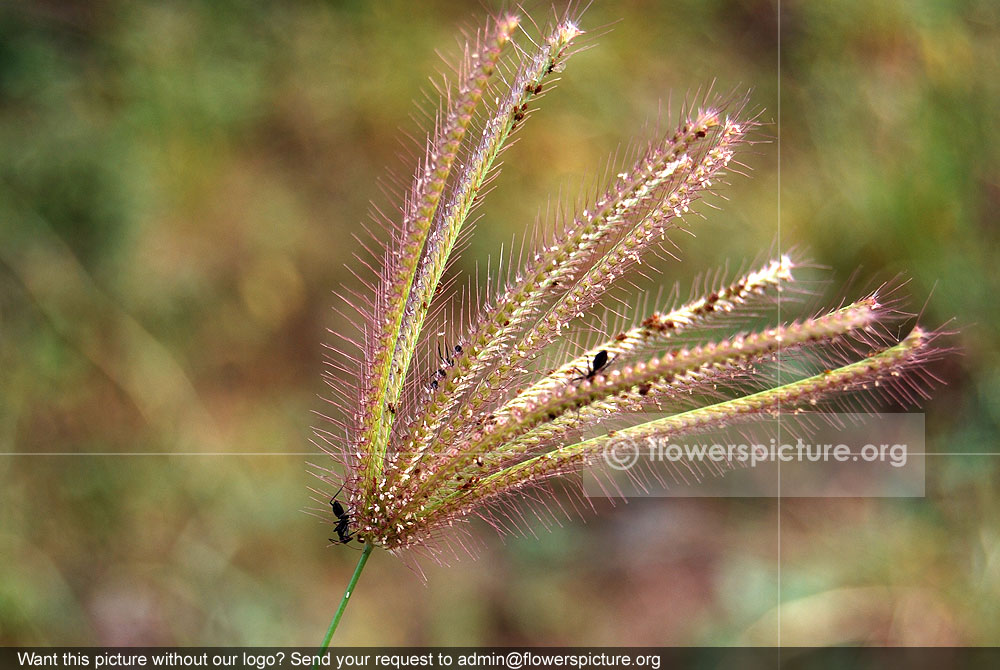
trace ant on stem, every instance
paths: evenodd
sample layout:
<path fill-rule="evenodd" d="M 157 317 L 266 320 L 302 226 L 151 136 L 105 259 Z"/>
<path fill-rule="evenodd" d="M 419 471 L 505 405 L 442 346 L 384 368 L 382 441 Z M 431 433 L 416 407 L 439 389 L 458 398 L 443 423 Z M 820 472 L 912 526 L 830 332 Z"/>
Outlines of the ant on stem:
<path fill-rule="evenodd" d="M 350 530 L 351 516 L 336 498 L 344 488 L 344 483 L 330 500 L 332 511 L 337 520 L 334 530 L 338 537 L 336 543 L 343 544 L 347 544 L 354 538 L 355 532 Z M 331 537 L 328 541 L 335 542 Z"/>

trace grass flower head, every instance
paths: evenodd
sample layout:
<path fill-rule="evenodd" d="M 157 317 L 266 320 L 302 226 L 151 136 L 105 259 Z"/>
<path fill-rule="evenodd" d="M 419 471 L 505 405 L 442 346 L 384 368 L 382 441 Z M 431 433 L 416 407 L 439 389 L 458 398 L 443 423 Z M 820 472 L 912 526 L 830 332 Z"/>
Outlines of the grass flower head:
<path fill-rule="evenodd" d="M 592 315 L 601 313 L 612 292 L 648 259 L 675 253 L 670 233 L 688 229 L 691 211 L 734 170 L 758 123 L 743 100 L 705 97 L 685 109 L 675 127 L 646 143 L 599 192 L 519 259 L 507 263 L 506 281 L 478 301 L 449 302 L 448 266 L 498 166 L 497 158 L 550 90 L 586 35 L 569 15 L 555 21 L 535 39 L 524 37 L 518 16 L 495 16 L 466 47 L 454 82 L 446 88 L 423 154 L 397 214 L 380 217 L 361 265 L 373 270 L 365 292 L 351 295 L 347 316 L 364 322 L 356 341 L 340 337 L 330 349 L 328 378 L 335 410 L 316 434 L 318 443 L 336 462 L 315 466 L 323 485 L 315 500 L 342 539 L 395 551 L 418 547 L 436 556 L 460 533 L 456 525 L 480 516 L 502 531 L 518 525 L 523 502 L 545 504 L 550 483 L 599 459 L 613 437 L 675 436 L 709 430 L 735 421 L 815 406 L 832 398 L 865 392 L 904 401 L 916 401 L 928 383 L 920 368 L 934 353 L 934 334 L 917 327 L 900 334 L 902 316 L 888 292 L 876 292 L 826 312 L 756 330 L 732 330 L 738 319 L 794 290 L 799 261 L 783 253 L 740 275 L 718 280 L 688 301 L 659 305 L 619 328 L 604 318 L 595 337 Z M 770 373 L 778 356 L 797 378 L 776 383 Z M 604 434 L 581 440 L 580 430 L 608 426 Z M 642 412 L 654 406 L 668 416 L 644 421 Z M 330 518 L 329 497 L 338 497 Z"/>

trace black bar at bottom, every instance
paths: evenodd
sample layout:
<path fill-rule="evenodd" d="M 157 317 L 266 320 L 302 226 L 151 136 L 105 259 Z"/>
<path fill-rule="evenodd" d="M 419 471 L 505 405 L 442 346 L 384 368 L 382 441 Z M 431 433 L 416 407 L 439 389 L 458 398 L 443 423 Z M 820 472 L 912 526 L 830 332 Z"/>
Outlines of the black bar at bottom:
<path fill-rule="evenodd" d="M 117 647 L 2 647 L 0 651 L 0 668 L 85 668 L 89 670 L 116 668 L 227 668 L 269 670 L 318 667 L 324 669 L 380 668 L 390 670 L 417 668 L 460 668 L 522 670 L 541 668 L 609 669 L 622 668 L 775 669 L 850 668 L 854 669 L 909 668 L 936 670 L 943 667 L 1000 668 L 1000 647 L 952 648 L 857 648 L 847 647 L 825 648 L 648 648 L 548 648 L 381 647 L 333 648 L 321 654 L 318 649 L 305 647 Z"/>

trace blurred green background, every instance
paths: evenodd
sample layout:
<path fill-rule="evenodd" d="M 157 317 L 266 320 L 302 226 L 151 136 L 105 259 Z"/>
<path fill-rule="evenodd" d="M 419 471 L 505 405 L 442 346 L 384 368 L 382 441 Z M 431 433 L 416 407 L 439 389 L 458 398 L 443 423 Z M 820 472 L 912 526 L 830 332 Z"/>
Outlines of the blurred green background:
<path fill-rule="evenodd" d="M 398 141 L 430 76 L 458 54 L 457 29 L 481 24 L 480 3 L 262 3 L 212 2 L 4 3 L 0 21 L 0 452 L 0 644 L 317 644 L 340 597 L 358 553 L 326 544 L 331 528 L 306 515 L 311 411 L 322 409 L 321 346 L 338 326 L 331 292 L 355 282 L 344 266 L 357 248 L 349 233 L 366 219 L 369 200 L 389 204 L 375 183 L 387 166 L 408 174 Z M 752 178 L 734 177 L 720 212 L 704 207 L 665 282 L 766 255 L 778 243 L 780 131 L 780 242 L 831 268 L 831 301 L 851 276 L 879 282 L 905 272 L 912 304 L 929 327 L 950 322 L 961 352 L 933 369 L 945 381 L 926 408 L 930 458 L 924 499 L 635 499 L 530 539 L 500 538 L 477 525 L 482 555 L 446 568 L 425 564 L 426 580 L 384 551 L 373 555 L 337 637 L 342 644 L 776 644 L 817 644 L 1000 644 L 1000 451 L 995 443 L 1000 415 L 1000 271 L 1000 150 L 996 124 L 1000 98 L 1000 11 L 995 1 L 781 2 L 780 39 L 775 1 L 596 2 L 585 15 L 584 28 L 613 27 L 577 56 L 519 137 L 459 268 L 469 270 L 526 227 L 557 193 L 575 193 L 647 123 L 712 80 L 719 92 L 750 89 L 768 138 L 743 154 Z M 541 22 L 553 12 L 544 3 L 532 13 Z"/>

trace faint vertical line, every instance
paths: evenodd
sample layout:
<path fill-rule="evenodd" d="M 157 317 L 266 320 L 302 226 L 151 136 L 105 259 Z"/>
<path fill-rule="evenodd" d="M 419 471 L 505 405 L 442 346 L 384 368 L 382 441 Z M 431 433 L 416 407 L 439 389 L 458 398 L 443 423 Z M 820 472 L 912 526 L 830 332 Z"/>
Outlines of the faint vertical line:
<path fill-rule="evenodd" d="M 781 230 L 781 0 L 777 0 L 777 103 L 776 107 L 777 161 L 777 240 L 778 250 L 782 249 Z M 777 618 L 777 641 L 779 666 L 781 659 L 782 629 L 782 600 L 781 505 L 781 458 L 778 462 L 777 503 L 777 587 L 778 595 Z M 777 368 L 778 382 L 782 384 L 782 372 L 781 368 L 782 358 L 781 345 L 779 342 L 777 360 Z M 778 445 L 781 445 L 781 423 L 782 413 L 779 406 L 777 421 L 778 425 Z M 781 294 L 779 291 L 777 304 L 778 322 L 781 323 Z"/>

